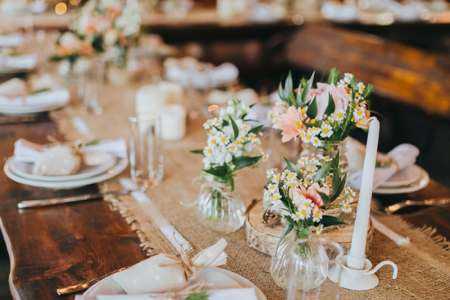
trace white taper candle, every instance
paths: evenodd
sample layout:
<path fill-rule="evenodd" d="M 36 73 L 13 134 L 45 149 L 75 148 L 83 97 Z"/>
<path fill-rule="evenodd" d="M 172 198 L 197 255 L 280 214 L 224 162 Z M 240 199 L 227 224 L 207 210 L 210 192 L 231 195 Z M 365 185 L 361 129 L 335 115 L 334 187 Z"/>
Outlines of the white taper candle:
<path fill-rule="evenodd" d="M 359 197 L 357 213 L 355 221 L 351 247 L 347 262 L 348 267 L 359 270 L 363 269 L 365 264 L 365 257 L 366 239 L 368 228 L 373 184 L 376 161 L 380 125 L 378 120 L 374 117 L 369 120 L 370 124 L 365 156 L 360 193 Z"/>

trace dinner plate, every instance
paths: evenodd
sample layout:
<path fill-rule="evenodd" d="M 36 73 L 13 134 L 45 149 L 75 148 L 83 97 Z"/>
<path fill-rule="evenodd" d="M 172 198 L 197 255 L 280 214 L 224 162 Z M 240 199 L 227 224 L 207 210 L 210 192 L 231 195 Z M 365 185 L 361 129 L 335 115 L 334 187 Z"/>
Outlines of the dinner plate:
<path fill-rule="evenodd" d="M 91 177 L 77 180 L 65 181 L 42 181 L 25 178 L 16 174 L 12 171 L 11 164 L 11 159 L 7 160 L 4 166 L 4 171 L 7 176 L 14 181 L 27 185 L 38 187 L 57 189 L 67 189 L 80 187 L 104 181 L 112 178 L 118 175 L 126 169 L 128 165 L 128 158 L 120 158 L 114 166 L 103 173 L 96 176 Z"/>
<path fill-rule="evenodd" d="M 388 187 L 402 187 L 416 182 L 419 181 L 423 172 L 423 169 L 416 165 L 413 165 L 408 167 L 403 170 L 398 172 L 394 175 L 387 181 L 379 186 L 383 188 Z"/>
<path fill-rule="evenodd" d="M 34 105 L 12 106 L 8 106 L 0 105 L 0 113 L 4 114 L 5 115 L 21 115 L 32 114 L 49 111 L 57 109 L 66 106 L 69 102 L 69 100 L 65 101 L 64 101 L 52 104 L 40 105 Z"/>
<path fill-rule="evenodd" d="M 101 174 L 105 172 L 116 164 L 118 158 L 114 157 L 109 161 L 97 166 L 89 166 L 82 163 L 80 169 L 76 174 L 64 176 L 49 176 L 37 175 L 33 174 L 34 163 L 30 163 L 20 162 L 14 159 L 14 155 L 11 159 L 11 171 L 16 174 L 24 178 L 41 181 L 50 181 L 54 182 L 78 180 L 96 176 Z"/>
<path fill-rule="evenodd" d="M 421 174 L 419 180 L 413 183 L 404 186 L 396 187 L 380 187 L 373 191 L 373 193 L 378 194 L 399 194 L 415 192 L 424 188 L 427 186 L 430 180 L 428 173 L 424 170 L 418 166 L 415 166 L 420 169 Z"/>
<path fill-rule="evenodd" d="M 214 285 L 204 289 L 220 289 L 243 288 L 254 288 L 258 298 L 258 300 L 266 300 L 266 298 L 259 288 L 248 280 L 241 276 L 232 272 L 223 269 L 215 268 L 200 270 L 196 279 L 191 282 L 194 283 L 204 278 L 207 284 L 212 284 Z M 125 291 L 113 280 L 112 276 L 109 276 L 94 285 L 86 291 L 83 295 L 86 296 L 111 295 L 126 295 Z"/>

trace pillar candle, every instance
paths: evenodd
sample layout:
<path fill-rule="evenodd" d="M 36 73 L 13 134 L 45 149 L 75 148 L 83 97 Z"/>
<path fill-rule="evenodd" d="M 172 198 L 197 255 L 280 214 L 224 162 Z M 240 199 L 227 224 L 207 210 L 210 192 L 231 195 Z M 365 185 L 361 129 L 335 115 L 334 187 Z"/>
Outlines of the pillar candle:
<path fill-rule="evenodd" d="M 171 82 L 164 81 L 160 81 L 158 85 L 159 89 L 167 93 L 167 104 L 181 104 L 183 103 L 184 95 L 184 88 L 180 84 Z"/>
<path fill-rule="evenodd" d="M 164 140 L 173 141 L 182 139 L 185 135 L 186 127 L 186 112 L 185 108 L 181 105 L 177 104 L 167 106 L 162 112 L 161 115 L 161 138 Z"/>
<path fill-rule="evenodd" d="M 378 141 L 379 137 L 379 121 L 375 118 L 371 118 L 368 137 L 364 163 L 360 193 L 357 213 L 355 221 L 351 247 L 350 254 L 347 261 L 347 266 L 351 268 L 360 270 L 364 268 L 365 262 L 365 256 L 366 240 L 369 222 L 372 191 L 376 161 Z"/>
<path fill-rule="evenodd" d="M 144 113 L 153 112 L 160 112 L 168 102 L 169 98 L 168 93 L 160 89 L 158 85 L 146 85 L 138 89 L 136 93 L 135 100 L 135 107 L 137 115 Z"/>

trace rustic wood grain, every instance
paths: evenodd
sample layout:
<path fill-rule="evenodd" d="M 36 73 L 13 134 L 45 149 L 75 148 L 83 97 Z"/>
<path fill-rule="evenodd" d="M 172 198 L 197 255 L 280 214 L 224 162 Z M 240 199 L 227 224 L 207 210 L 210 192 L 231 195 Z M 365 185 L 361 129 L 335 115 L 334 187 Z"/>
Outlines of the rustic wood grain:
<path fill-rule="evenodd" d="M 430 53 L 378 37 L 355 31 L 350 31 L 336 27 L 316 24 L 305 26 L 295 34 L 286 47 L 286 58 L 289 63 L 305 70 L 315 70 L 317 75 L 333 67 L 343 71 L 353 73 L 359 81 L 368 82 L 374 85 L 376 95 L 407 105 L 421 109 L 430 114 L 440 116 L 450 121 L 450 85 L 447 84 L 450 77 L 450 59 L 446 56 Z"/>
<path fill-rule="evenodd" d="M 75 296 L 57 297 L 56 288 L 74 284 L 103 275 L 121 267 L 132 265 L 145 258 L 144 254 L 139 245 L 139 239 L 118 212 L 112 212 L 106 202 L 100 200 L 29 210 L 18 210 L 17 203 L 21 200 L 46 198 L 92 192 L 98 190 L 94 184 L 85 188 L 60 191 L 26 186 L 10 181 L 2 171 L 0 177 L 1 192 L 0 197 L 0 213 L 1 227 L 11 260 L 10 286 L 13 297 L 18 300 L 39 299 L 73 299 Z M 42 123 L 6 125 L 0 126 L 0 156 L 3 160 L 13 154 L 13 142 L 19 138 L 25 138 L 35 142 L 46 142 L 45 135 L 50 134 L 62 141 L 54 123 L 48 120 Z"/>

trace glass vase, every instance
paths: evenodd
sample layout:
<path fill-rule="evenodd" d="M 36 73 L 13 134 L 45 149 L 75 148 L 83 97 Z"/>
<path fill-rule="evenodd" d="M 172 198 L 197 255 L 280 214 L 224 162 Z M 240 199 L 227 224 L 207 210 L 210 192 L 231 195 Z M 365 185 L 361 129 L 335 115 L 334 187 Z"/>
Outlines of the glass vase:
<path fill-rule="evenodd" d="M 231 187 L 226 183 L 207 182 L 202 186 L 196 210 L 197 221 L 210 231 L 225 233 L 230 233 L 235 231 L 242 227 L 245 221 L 244 213 L 246 208 L 245 205 L 236 191 L 231 191 Z"/>
<path fill-rule="evenodd" d="M 346 143 L 347 145 L 347 138 L 342 141 L 322 141 L 323 146 L 316 147 L 310 143 L 302 143 L 302 151 L 300 155 L 299 159 L 306 156 L 311 157 L 319 158 L 321 156 L 328 157 L 333 160 L 339 149 L 339 170 L 342 175 L 347 174 L 348 170 L 348 159 L 346 154 L 347 150 Z"/>
<path fill-rule="evenodd" d="M 328 274 L 328 269 L 324 268 L 323 266 L 328 264 L 328 257 L 326 249 L 323 245 L 316 243 L 310 243 L 311 238 L 310 237 L 311 231 L 300 228 L 294 228 L 281 242 L 272 258 L 270 270 L 272 276 L 276 284 L 283 289 L 287 289 L 289 282 L 289 266 L 293 263 L 292 256 L 292 252 L 294 251 L 305 260 L 310 262 L 313 266 L 310 272 L 313 279 L 310 279 L 307 284 L 303 285 L 303 289 L 310 290 L 318 287 L 324 282 Z M 297 242 L 301 239 L 302 243 Z"/>

